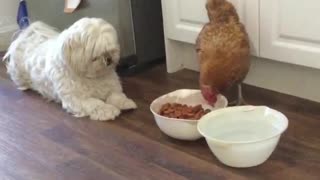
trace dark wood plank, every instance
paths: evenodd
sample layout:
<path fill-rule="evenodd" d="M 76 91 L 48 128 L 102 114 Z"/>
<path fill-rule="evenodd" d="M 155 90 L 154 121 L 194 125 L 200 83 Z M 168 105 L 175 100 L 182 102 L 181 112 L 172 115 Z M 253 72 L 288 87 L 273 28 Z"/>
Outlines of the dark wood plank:
<path fill-rule="evenodd" d="M 186 70 L 172 74 L 166 74 L 164 64 L 131 76 L 123 77 L 123 83 L 126 93 L 136 101 L 139 106 L 138 110 L 125 112 L 115 121 L 105 123 L 101 122 L 90 121 L 86 118 L 76 119 L 62 110 L 59 104 L 48 102 L 32 91 L 22 92 L 18 91 L 7 75 L 4 65 L 0 65 L 0 176 L 7 179 L 303 179 L 317 179 L 320 175 L 320 133 L 317 129 L 320 125 L 320 105 L 317 103 L 247 85 L 244 86 L 244 93 L 248 103 L 258 105 L 263 104 L 279 110 L 289 117 L 289 128 L 283 136 L 278 147 L 267 162 L 257 167 L 245 169 L 235 169 L 224 166 L 212 155 L 204 139 L 193 142 L 185 142 L 172 139 L 161 133 L 149 111 L 149 106 L 153 99 L 165 93 L 181 88 L 197 88 L 198 73 Z M 231 92 L 229 97 L 233 97 Z"/>
<path fill-rule="evenodd" d="M 55 171 L 45 167 L 40 163 L 33 158 L 34 157 L 27 156 L 24 152 L 8 143 L 5 141 L 0 140 L 0 149 L 1 153 L 0 158 L 0 169 L 5 170 L 5 172 L 11 175 L 16 179 L 26 179 L 30 180 L 37 179 L 58 179 L 59 177 L 58 175 L 53 172 Z"/>
<path fill-rule="evenodd" d="M 194 179 L 209 179 L 214 178 L 240 179 L 241 176 L 236 175 L 202 160 L 188 155 L 179 149 L 175 149 L 162 145 L 143 136 L 117 126 L 116 123 L 102 124 L 98 127 L 92 123 L 88 123 L 87 121 L 77 121 L 77 123 L 65 123 L 69 128 L 62 126 L 60 126 L 47 133 L 48 137 L 53 137 L 56 141 L 60 142 L 63 140 L 67 141 L 62 143 L 66 146 L 99 162 L 119 173 L 124 173 L 125 176 L 142 178 L 146 176 L 150 179 L 158 179 L 169 178 L 176 172 L 175 179 L 179 179 L 179 175 Z M 72 131 L 77 131 L 82 134 L 81 136 Z M 93 136 L 93 140 L 85 140 Z M 177 169 L 172 169 L 172 167 L 177 167 Z M 105 151 L 107 148 L 109 151 Z M 168 169 L 165 171 L 162 169 Z"/>
<path fill-rule="evenodd" d="M 83 156 L 53 142 L 41 135 L 43 125 L 39 126 L 36 126 L 32 123 L 28 123 L 31 119 L 21 119 L 14 116 L 7 116 L 0 112 L 0 144 L 6 144 L 6 147 L 16 148 L 14 152 L 23 157 L 28 157 L 30 161 L 34 161 L 36 165 L 41 165 L 40 167 L 54 170 L 50 174 L 45 175 L 55 175 L 61 179 L 91 179 L 87 177 L 91 177 L 94 179 L 105 179 L 102 177 L 109 177 L 113 179 L 124 179 L 121 176 L 105 168 L 99 164 Z M 91 167 L 87 170 L 94 173 L 90 174 L 84 173 L 88 171 L 74 169 L 83 167 L 85 165 Z M 12 154 L 7 160 L 12 163 L 17 161 L 17 155 Z M 33 172 L 31 168 L 30 172 L 37 174 L 42 172 Z M 20 171 L 17 171 L 16 174 L 20 175 Z M 24 165 L 20 161 L 18 165 Z M 70 162 L 74 162 L 71 166 Z M 79 163 L 81 162 L 85 162 L 85 164 Z M 69 170 L 69 174 L 65 172 Z M 51 179 L 58 179 L 54 177 Z M 21 168 L 25 170 L 25 167 Z"/>
<path fill-rule="evenodd" d="M 115 143 L 110 140 L 117 141 L 113 136 L 102 138 L 92 133 L 90 128 L 90 124 L 84 123 L 85 124 L 81 130 L 79 125 L 76 129 L 74 125 L 70 128 L 67 127 L 63 124 L 43 133 L 47 136 L 47 137 L 58 143 L 60 143 L 64 146 L 103 165 L 105 167 L 111 170 L 116 172 L 121 175 L 127 177 L 131 177 L 134 179 L 143 179 L 147 176 L 151 179 L 161 178 L 166 179 L 172 176 L 173 173 L 153 165 L 149 162 L 142 161 L 135 158 L 135 154 L 131 154 L 125 151 Z M 138 153 L 134 149 L 130 149 L 132 153 Z M 105 133 L 110 130 L 104 128 Z"/>

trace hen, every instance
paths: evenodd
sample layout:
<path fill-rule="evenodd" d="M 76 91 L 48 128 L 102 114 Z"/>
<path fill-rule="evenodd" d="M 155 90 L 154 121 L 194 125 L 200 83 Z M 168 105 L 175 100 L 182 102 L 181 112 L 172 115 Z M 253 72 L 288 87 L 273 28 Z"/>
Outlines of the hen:
<path fill-rule="evenodd" d="M 197 39 L 196 45 L 196 49 L 200 67 L 200 87 L 203 96 L 210 104 L 214 104 L 217 99 L 217 94 L 221 93 L 223 94 L 230 88 L 235 85 L 238 85 L 240 91 L 241 89 L 240 83 L 243 81 L 247 74 L 250 66 L 249 53 L 249 43 L 248 36 L 244 27 L 239 21 L 239 18 L 233 5 L 225 0 L 207 0 L 206 7 L 208 15 L 210 21 L 204 26 Z M 241 91 L 237 101 L 239 102 L 241 95 Z"/>

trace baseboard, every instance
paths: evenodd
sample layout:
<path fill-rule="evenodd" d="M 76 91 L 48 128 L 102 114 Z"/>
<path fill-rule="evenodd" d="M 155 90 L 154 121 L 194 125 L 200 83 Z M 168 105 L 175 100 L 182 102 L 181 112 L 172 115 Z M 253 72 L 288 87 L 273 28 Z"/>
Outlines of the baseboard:
<path fill-rule="evenodd" d="M 161 58 L 154 59 L 147 61 L 141 62 L 137 62 L 137 63 L 131 66 L 119 66 L 117 67 L 117 71 L 120 76 L 131 76 L 136 74 L 141 73 L 154 67 L 160 64 L 164 64 L 165 62 L 165 57 L 163 57 Z"/>

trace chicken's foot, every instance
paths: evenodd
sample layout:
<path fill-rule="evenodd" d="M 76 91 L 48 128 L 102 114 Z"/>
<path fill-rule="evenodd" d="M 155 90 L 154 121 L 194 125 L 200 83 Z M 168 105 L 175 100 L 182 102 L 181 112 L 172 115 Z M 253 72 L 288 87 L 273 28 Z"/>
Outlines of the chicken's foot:
<path fill-rule="evenodd" d="M 237 85 L 237 98 L 236 100 L 229 103 L 228 105 L 230 106 L 234 106 L 247 105 L 247 104 L 243 97 L 242 85 L 241 83 Z"/>

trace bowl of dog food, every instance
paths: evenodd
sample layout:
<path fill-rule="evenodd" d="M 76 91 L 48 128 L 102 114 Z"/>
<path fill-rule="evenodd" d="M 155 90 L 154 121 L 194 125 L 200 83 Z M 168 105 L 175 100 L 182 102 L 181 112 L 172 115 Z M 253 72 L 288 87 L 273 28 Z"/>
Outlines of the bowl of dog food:
<path fill-rule="evenodd" d="M 208 104 L 202 96 L 200 90 L 188 89 L 181 89 L 169 93 L 162 96 L 154 100 L 150 105 L 150 109 L 154 116 L 156 123 L 162 132 L 167 135 L 173 138 L 181 140 L 196 140 L 201 138 L 203 136 L 197 131 L 197 126 L 199 119 L 206 114 L 215 110 L 227 107 L 228 103 L 227 99 L 222 95 L 218 95 L 216 103 L 212 106 Z"/>
<path fill-rule="evenodd" d="M 278 111 L 265 106 L 237 106 L 235 107 L 229 107 L 209 113 L 202 117 L 198 124 L 198 130 L 205 138 L 211 150 L 220 162 L 229 166 L 234 167 L 243 168 L 256 166 L 261 164 L 267 160 L 275 149 L 283 132 L 288 128 L 288 120 L 285 115 Z"/>

